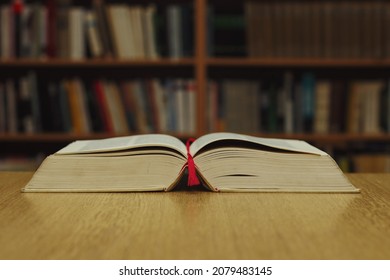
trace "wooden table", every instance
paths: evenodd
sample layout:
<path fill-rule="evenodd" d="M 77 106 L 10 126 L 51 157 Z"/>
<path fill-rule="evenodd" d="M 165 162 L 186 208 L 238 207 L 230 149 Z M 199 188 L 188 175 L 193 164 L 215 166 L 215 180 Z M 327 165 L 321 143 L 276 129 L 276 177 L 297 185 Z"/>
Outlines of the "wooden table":
<path fill-rule="evenodd" d="M 20 190 L 27 182 L 33 173 L 0 172 L 0 259 L 390 259 L 390 174 L 350 174 L 349 179 L 361 190 L 361 194 L 314 194 L 280 193 L 214 193 L 198 191 L 183 191 L 167 193 L 91 193 L 87 194 L 73 193 L 21 193 Z"/>

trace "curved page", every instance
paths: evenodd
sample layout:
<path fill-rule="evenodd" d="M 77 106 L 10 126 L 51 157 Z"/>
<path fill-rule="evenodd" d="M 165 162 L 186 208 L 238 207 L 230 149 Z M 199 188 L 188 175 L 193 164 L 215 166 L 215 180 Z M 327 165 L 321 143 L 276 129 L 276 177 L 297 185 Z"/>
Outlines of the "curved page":
<path fill-rule="evenodd" d="M 306 153 L 320 155 L 326 155 L 326 153 L 311 145 L 304 141 L 298 140 L 281 139 L 267 138 L 256 137 L 245 135 L 233 133 L 228 133 L 223 132 L 219 133 L 214 133 L 205 135 L 199 138 L 191 145 L 190 152 L 194 156 L 202 149 L 211 144 L 219 141 L 234 140 L 238 140 L 261 145 L 277 149 L 288 151 Z"/>
<path fill-rule="evenodd" d="M 70 144 L 57 152 L 56 154 L 72 154 L 91 153 L 108 152 L 125 150 L 137 148 L 148 147 L 166 147 L 177 151 L 186 157 L 186 148 L 184 144 L 178 139 L 174 137 L 168 135 L 158 134 L 144 134 L 146 135 L 125 136 L 121 137 L 117 137 L 105 139 L 91 140 L 82 140 L 76 141 Z"/>

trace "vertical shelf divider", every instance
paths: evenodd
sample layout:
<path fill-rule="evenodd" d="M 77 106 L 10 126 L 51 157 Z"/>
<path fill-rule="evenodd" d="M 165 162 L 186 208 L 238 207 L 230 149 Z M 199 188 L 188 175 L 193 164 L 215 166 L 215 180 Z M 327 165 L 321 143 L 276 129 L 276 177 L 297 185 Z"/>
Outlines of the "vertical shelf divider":
<path fill-rule="evenodd" d="M 205 114 L 207 83 L 206 58 L 206 4 L 206 0 L 195 0 L 195 43 L 195 77 L 197 88 L 197 104 L 196 108 L 197 116 L 197 136 L 205 134 L 205 122 L 206 124 Z"/>

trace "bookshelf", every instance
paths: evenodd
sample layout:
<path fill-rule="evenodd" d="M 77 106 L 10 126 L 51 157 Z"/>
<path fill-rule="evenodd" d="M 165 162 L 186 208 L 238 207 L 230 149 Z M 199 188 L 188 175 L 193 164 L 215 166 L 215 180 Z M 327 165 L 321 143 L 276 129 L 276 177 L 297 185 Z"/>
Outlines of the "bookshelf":
<path fill-rule="evenodd" d="M 386 68 L 390 67 L 390 59 L 333 59 L 311 58 L 207 58 L 207 66 L 215 66 L 234 67 L 238 66 L 255 67 L 277 67 L 314 68 L 346 68 L 350 67 L 369 68 Z"/>
<path fill-rule="evenodd" d="M 169 54 L 169 31 L 165 30 L 165 38 L 157 37 L 164 50 L 156 57 L 127 57 L 123 55 L 94 56 L 88 48 L 84 57 L 79 58 L 63 57 L 51 54 L 40 57 L 17 57 L 2 55 L 0 59 L 0 71 L 5 74 L 0 80 L 3 84 L 9 78 L 18 79 L 33 71 L 41 80 L 47 77 L 57 82 L 64 78 L 78 77 L 87 83 L 95 79 L 175 79 L 191 80 L 196 84 L 195 111 L 192 116 L 195 127 L 191 132 L 171 130 L 162 132 L 169 133 L 181 138 L 196 137 L 206 133 L 225 129 L 217 126 L 209 127 L 209 116 L 205 113 L 208 109 L 210 81 L 237 80 L 256 80 L 266 81 L 277 76 L 280 81 L 287 71 L 298 77 L 308 72 L 313 74 L 320 79 L 330 79 L 339 78 L 348 81 L 371 79 L 380 79 L 387 86 L 390 58 L 387 54 L 387 45 L 384 26 L 390 17 L 384 12 L 380 30 L 384 35 L 380 38 L 376 34 L 373 38 L 385 46 L 380 56 L 376 53 L 359 56 L 342 56 L 298 55 L 294 53 L 289 55 L 265 54 L 249 54 L 250 35 L 237 35 L 242 40 L 239 52 L 228 54 L 213 53 L 211 45 L 219 46 L 215 39 L 221 38 L 213 25 L 213 17 L 218 17 L 219 12 L 224 16 L 219 19 L 222 25 L 226 23 L 232 10 L 235 22 L 226 24 L 228 28 L 239 28 L 233 34 L 254 32 L 249 30 L 252 24 L 245 13 L 245 2 L 226 2 L 218 0 L 179 0 L 134 1 L 104 0 L 105 5 L 121 5 L 125 3 L 127 7 L 145 7 L 156 5 L 160 17 L 164 17 L 166 9 L 171 5 L 186 5 L 186 12 L 193 20 L 190 24 L 190 33 L 187 25 L 186 36 L 191 36 L 192 48 L 185 54 L 175 55 Z M 344 130 L 319 133 L 312 131 L 270 131 L 259 129 L 245 133 L 268 137 L 285 138 L 295 138 L 312 142 L 332 152 L 339 147 L 349 155 L 351 146 L 369 150 L 378 145 L 385 154 L 389 154 L 390 144 L 390 131 L 381 131 L 370 133 L 362 131 L 349 132 Z M 39 152 L 49 153 L 76 139 L 87 139 L 126 135 L 141 132 L 132 130 L 128 132 L 92 131 L 82 133 L 71 131 L 39 131 L 28 133 L 22 131 L 12 132 L 4 129 L 0 132 L 1 154 L 17 153 L 22 145 L 33 147 Z M 370 13 L 366 10 L 377 12 L 379 5 L 389 5 L 389 1 L 371 1 L 376 3 L 369 6 L 368 1 L 318 1 L 310 6 L 310 1 L 301 0 L 297 1 L 287 0 L 273 1 L 251 0 L 256 9 L 262 5 L 266 5 L 268 10 L 279 16 L 290 9 L 299 13 L 300 6 L 304 10 L 311 7 L 318 13 L 326 3 L 330 3 L 332 9 L 337 10 L 340 6 L 344 12 L 348 11 L 348 3 L 353 4 L 351 10 L 360 10 L 366 22 L 370 23 L 363 33 L 378 29 L 378 22 L 368 20 Z M 52 8 L 54 3 L 80 6 L 87 10 L 91 10 L 96 1 L 43 0 L 39 2 Z M 287 38 L 272 38 L 273 43 L 285 44 Z M 350 41 L 342 40 L 343 47 L 358 39 L 351 35 Z M 292 24 L 293 28 L 302 28 L 296 26 L 308 20 L 305 16 L 303 22 Z M 283 33 L 282 26 L 270 27 Z M 36 1 L 24 1 L 27 6 Z M 314 30 L 305 30 L 309 36 Z M 366 44 L 361 47 L 369 48 L 373 45 Z M 1 6 L 10 5 L 10 1 Z M 156 29 L 161 28 L 156 22 Z M 242 52 L 242 45 L 247 52 Z M 149 132 L 160 132 L 153 129 Z M 344 33 L 346 28 L 340 28 Z M 85 45 L 90 44 L 84 40 Z M 338 21 L 339 17 L 332 20 Z"/>
<path fill-rule="evenodd" d="M 24 68 L 28 67 L 41 68 L 46 68 L 79 67 L 83 68 L 92 67 L 141 67 L 139 66 L 146 67 L 177 67 L 184 66 L 195 67 L 195 60 L 192 58 L 184 58 L 176 60 L 168 59 L 149 60 L 143 59 L 126 59 L 128 60 L 120 59 L 113 59 L 106 58 L 102 59 L 91 59 L 79 60 L 57 59 L 47 59 L 43 60 L 31 59 L 17 59 L 1 60 L 1 67 Z"/>

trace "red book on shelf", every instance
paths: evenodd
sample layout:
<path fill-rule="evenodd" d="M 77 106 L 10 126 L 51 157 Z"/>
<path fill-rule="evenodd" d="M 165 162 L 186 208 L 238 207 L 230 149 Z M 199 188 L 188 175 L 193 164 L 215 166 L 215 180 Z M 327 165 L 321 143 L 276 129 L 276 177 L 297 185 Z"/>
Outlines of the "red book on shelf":
<path fill-rule="evenodd" d="M 48 56 L 52 58 L 57 56 L 56 49 L 56 40 L 57 36 L 56 32 L 57 26 L 56 27 L 57 19 L 57 15 L 56 11 L 57 9 L 55 0 L 48 0 L 46 1 L 47 13 L 47 31 L 46 35 L 47 39 L 47 48 L 46 52 Z"/>
<path fill-rule="evenodd" d="M 114 130 L 113 126 L 108 110 L 106 99 L 105 100 L 104 88 L 101 81 L 94 81 L 93 86 L 94 92 L 96 96 L 97 104 L 98 102 L 99 111 L 101 114 L 101 118 L 103 121 L 104 130 L 108 132 L 113 132 Z"/>

